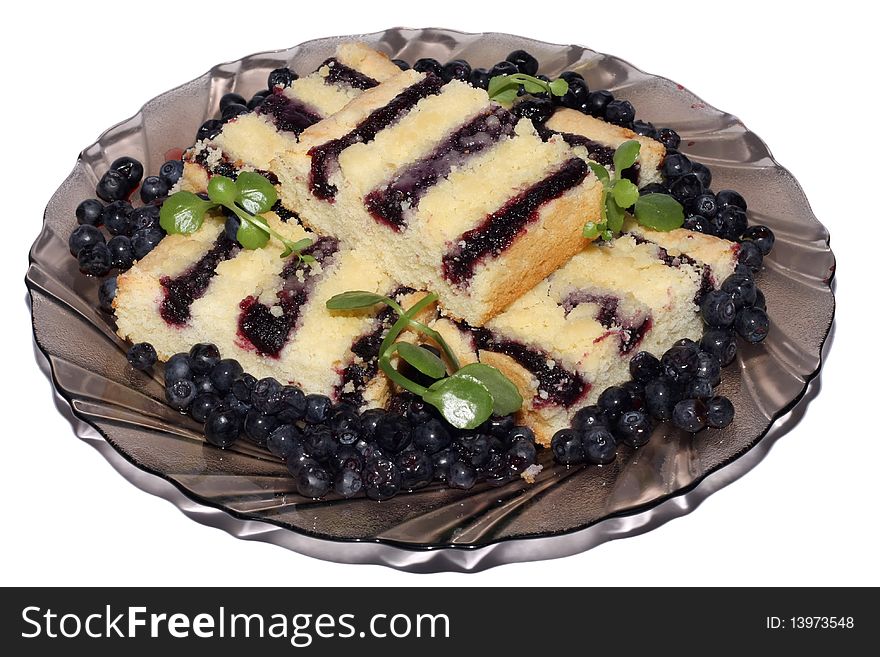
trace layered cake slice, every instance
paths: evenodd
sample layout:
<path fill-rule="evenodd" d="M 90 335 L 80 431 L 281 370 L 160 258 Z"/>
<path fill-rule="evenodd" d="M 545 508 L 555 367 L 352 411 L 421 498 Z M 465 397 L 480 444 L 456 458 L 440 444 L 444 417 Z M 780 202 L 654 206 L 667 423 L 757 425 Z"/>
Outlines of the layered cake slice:
<path fill-rule="evenodd" d="M 518 121 L 510 112 L 490 101 L 484 91 L 455 80 L 444 85 L 438 77 L 407 71 L 366 92 L 336 114 L 306 129 L 295 146 L 271 165 L 279 179 L 282 202 L 299 213 L 303 221 L 319 233 L 331 234 L 373 254 L 400 284 L 438 292 L 445 312 L 476 325 L 488 320 L 589 243 L 581 235 L 583 224 L 600 216 L 601 187 L 584 160 L 576 156 L 561 137 L 542 141 L 529 120 Z"/>
<path fill-rule="evenodd" d="M 661 167 L 667 151 L 661 143 L 651 138 L 639 135 L 629 129 L 612 124 L 570 108 L 558 108 L 543 126 L 543 136 L 559 135 L 581 156 L 596 162 L 610 169 L 613 168 L 613 157 L 615 149 L 626 141 L 634 140 L 640 143 L 640 153 L 635 165 L 621 174 L 630 179 L 641 187 L 651 183 L 662 182 Z"/>
<path fill-rule="evenodd" d="M 217 171 L 223 172 L 229 168 L 268 171 L 273 158 L 285 150 L 302 130 L 325 117 L 335 113 L 363 92 L 398 74 L 401 70 L 383 54 L 361 43 L 346 43 L 338 46 L 335 55 L 327 60 L 314 73 L 293 81 L 289 87 L 276 87 L 254 112 L 239 116 L 225 124 L 219 134 L 212 139 L 200 141 L 186 153 L 183 188 L 195 192 L 204 191 L 209 175 Z"/>

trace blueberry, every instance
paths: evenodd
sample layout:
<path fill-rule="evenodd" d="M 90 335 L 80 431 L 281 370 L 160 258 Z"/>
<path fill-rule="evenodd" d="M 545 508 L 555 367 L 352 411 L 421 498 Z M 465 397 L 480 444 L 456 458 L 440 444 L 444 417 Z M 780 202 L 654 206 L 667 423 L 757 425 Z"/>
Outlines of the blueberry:
<path fill-rule="evenodd" d="M 363 481 L 361 473 L 350 469 L 343 469 L 336 474 L 333 488 L 336 493 L 345 498 L 350 498 L 360 493 L 363 488 Z"/>
<path fill-rule="evenodd" d="M 252 392 L 256 384 L 256 378 L 249 374 L 245 373 L 236 378 L 236 379 L 233 383 L 231 389 L 232 394 L 240 401 L 247 403 L 250 403 Z"/>
<path fill-rule="evenodd" d="M 692 165 L 692 173 L 698 178 L 705 189 L 709 189 L 712 181 L 712 176 L 711 172 L 707 166 L 698 162 L 694 162 Z"/>
<path fill-rule="evenodd" d="M 629 372 L 633 379 L 645 383 L 659 376 L 662 370 L 661 364 L 658 358 L 649 352 L 643 351 L 633 356 L 629 364 Z"/>
<path fill-rule="evenodd" d="M 725 189 L 716 193 L 719 207 L 735 206 L 744 211 L 747 210 L 747 204 L 744 198 L 737 192 L 733 190 Z"/>
<path fill-rule="evenodd" d="M 505 438 L 515 425 L 515 419 L 513 415 L 499 416 L 493 415 L 482 425 L 479 430 L 499 438 Z"/>
<path fill-rule="evenodd" d="M 692 163 L 686 156 L 680 153 L 674 153 L 666 156 L 662 166 L 662 172 L 665 177 L 670 180 L 687 174 L 692 171 Z"/>
<path fill-rule="evenodd" d="M 517 66 L 518 72 L 533 76 L 537 73 L 539 66 L 538 60 L 527 51 L 519 49 L 512 52 L 507 55 L 506 60 Z"/>
<path fill-rule="evenodd" d="M 207 418 L 211 412 L 215 410 L 221 403 L 220 399 L 216 394 L 210 393 L 201 393 L 194 398 L 190 406 L 189 411 L 192 418 L 196 421 L 202 423 L 206 422 Z"/>
<path fill-rule="evenodd" d="M 489 436 L 481 433 L 467 434 L 459 437 L 454 446 L 459 459 L 468 463 L 477 468 L 485 466 L 489 461 L 491 454 L 491 442 Z"/>
<path fill-rule="evenodd" d="M 434 470 L 434 476 L 435 480 L 445 481 L 448 477 L 450 467 L 457 460 L 453 449 L 447 448 L 432 455 L 432 463 Z"/>
<path fill-rule="evenodd" d="M 221 113 L 221 119 L 225 122 L 230 121 L 239 116 L 247 113 L 250 111 L 246 103 L 234 103 L 226 106 Z"/>
<path fill-rule="evenodd" d="M 775 235 L 771 229 L 762 225 L 755 225 L 747 228 L 742 235 L 742 240 L 747 240 L 758 247 L 762 255 L 766 256 L 770 253 L 775 243 Z"/>
<path fill-rule="evenodd" d="M 219 108 L 221 111 L 226 107 L 232 104 L 238 104 L 245 105 L 247 101 L 244 97 L 239 94 L 232 92 L 228 92 L 221 97 L 219 101 Z"/>
<path fill-rule="evenodd" d="M 449 466 L 446 481 L 448 486 L 455 489 L 468 490 L 475 485 L 477 477 L 477 471 L 470 465 L 461 461 L 456 461 Z"/>
<path fill-rule="evenodd" d="M 554 434 L 551 440 L 551 449 L 554 455 L 556 461 L 564 465 L 570 465 L 583 462 L 585 456 L 580 433 L 572 429 L 561 429 Z"/>
<path fill-rule="evenodd" d="M 223 121 L 216 119 L 209 119 L 201 125 L 197 132 L 197 140 L 208 140 L 212 139 L 218 135 L 222 129 L 223 125 Z"/>
<path fill-rule="evenodd" d="M 242 417 L 234 410 L 219 406 L 209 413 L 205 422 L 205 436 L 207 441 L 216 446 L 224 448 L 233 444 L 238 438 L 241 432 L 242 424 Z M 185 380 L 174 383 L 175 386 L 183 384 Z"/>
<path fill-rule="evenodd" d="M 565 107 L 573 109 L 578 109 L 587 102 L 589 91 L 587 84 L 581 79 L 577 78 L 573 78 L 568 81 L 568 91 L 561 97 L 553 96 L 553 101 L 557 102 Z"/>
<path fill-rule="evenodd" d="M 647 443 L 651 436 L 654 426 L 651 416 L 645 411 L 636 410 L 632 410 L 624 413 L 618 418 L 615 429 L 615 434 L 621 441 L 634 448 L 639 447 Z"/>
<path fill-rule="evenodd" d="M 670 381 L 664 378 L 657 378 L 647 383 L 645 387 L 645 403 L 647 411 L 653 418 L 663 421 L 667 420 L 671 418 L 674 405 L 679 399 L 679 392 L 677 386 Z"/>
<path fill-rule="evenodd" d="M 133 344 L 129 349 L 126 356 L 129 364 L 135 369 L 143 371 L 150 369 L 157 362 L 157 354 L 155 349 L 150 343 L 144 342 Z"/>
<path fill-rule="evenodd" d="M 352 445 L 340 445 L 330 460 L 331 468 L 337 472 L 341 470 L 348 469 L 360 472 L 363 468 L 365 459 L 361 453 Z"/>
<path fill-rule="evenodd" d="M 441 72 L 441 76 L 444 81 L 448 82 L 452 80 L 469 81 L 471 73 L 471 67 L 467 61 L 461 59 L 457 59 L 451 61 L 444 65 Z"/>
<path fill-rule="evenodd" d="M 332 485 L 332 480 L 328 471 L 313 460 L 302 463 L 295 478 L 296 487 L 299 494 L 304 497 L 316 499 L 324 496 L 330 489 Z"/>
<path fill-rule="evenodd" d="M 483 89 L 488 89 L 489 83 L 491 77 L 489 71 L 484 68 L 474 68 L 471 73 L 470 80 L 472 86 Z"/>
<path fill-rule="evenodd" d="M 269 90 L 263 90 L 256 93 L 247 102 L 246 107 L 252 111 L 257 109 L 265 100 L 271 93 Z"/>
<path fill-rule="evenodd" d="M 721 224 L 721 232 L 719 236 L 727 240 L 738 241 L 747 227 L 747 216 L 744 210 L 734 205 L 720 207 L 717 216 Z"/>
<path fill-rule="evenodd" d="M 505 444 L 508 446 L 512 445 L 517 440 L 525 440 L 535 444 L 535 434 L 528 426 L 515 426 L 510 430 L 505 438 Z"/>
<path fill-rule="evenodd" d="M 167 403 L 173 408 L 180 411 L 185 411 L 190 405 L 196 396 L 197 392 L 196 385 L 192 380 L 186 379 L 178 379 L 166 384 L 165 395 Z"/>
<path fill-rule="evenodd" d="M 132 250 L 132 254 L 135 260 L 140 260 L 143 258 L 159 244 L 166 234 L 160 229 L 153 229 L 149 228 L 135 231 L 130 240 Z"/>
<path fill-rule="evenodd" d="M 96 187 L 96 195 L 101 199 L 108 202 L 127 199 L 132 189 L 127 177 L 124 173 L 113 170 L 109 170 L 103 174 Z"/>
<path fill-rule="evenodd" d="M 756 290 L 756 299 L 753 307 L 763 309 L 765 312 L 767 308 L 765 295 L 758 287 Z"/>
<path fill-rule="evenodd" d="M 730 295 L 737 309 L 754 305 L 757 294 L 757 288 L 752 278 L 746 275 L 735 273 L 725 279 L 720 288 Z"/>
<path fill-rule="evenodd" d="M 717 213 L 718 207 L 715 195 L 710 192 L 705 192 L 698 195 L 687 203 L 687 207 L 692 214 L 708 218 L 714 217 Z M 704 188 L 708 187 L 703 183 Z"/>
<path fill-rule="evenodd" d="M 208 374 L 211 369 L 220 359 L 219 351 L 215 345 L 208 343 L 197 343 L 189 350 L 189 365 L 193 375 L 203 375 Z"/>
<path fill-rule="evenodd" d="M 512 463 L 516 465 L 516 469 L 520 472 L 530 465 L 534 463 L 537 454 L 536 447 L 533 440 L 521 437 L 513 440 L 505 453 L 505 457 Z"/>
<path fill-rule="evenodd" d="M 684 395 L 686 398 L 701 399 L 707 399 L 713 396 L 713 385 L 710 380 L 702 377 L 694 377 L 686 383 L 684 390 Z"/>
<path fill-rule="evenodd" d="M 306 405 L 306 409 L 304 417 L 305 421 L 310 424 L 320 424 L 329 418 L 332 410 L 332 402 L 326 395 L 310 394 L 305 397 Z"/>
<path fill-rule="evenodd" d="M 277 404 L 273 404 L 278 408 L 277 415 L 279 422 L 286 423 L 293 423 L 302 419 L 306 415 L 307 403 L 306 398 L 303 392 L 296 386 L 289 385 L 282 388 Z M 233 390 L 235 390 L 236 383 L 233 383 Z M 242 380 L 240 376 L 236 381 Z"/>
<path fill-rule="evenodd" d="M 102 220 L 111 235 L 123 235 L 130 236 L 132 232 L 131 216 L 133 211 L 131 204 L 126 201 L 113 201 L 104 208 Z"/>
<path fill-rule="evenodd" d="M 247 413 L 244 424 L 244 430 L 247 437 L 253 442 L 258 445 L 265 445 L 266 441 L 271 433 L 277 428 L 278 424 L 277 420 L 274 416 L 265 414 L 254 408 Z"/>
<path fill-rule="evenodd" d="M 267 88 L 271 90 L 278 86 L 283 87 L 287 87 L 299 77 L 294 71 L 286 67 L 280 67 L 271 71 L 267 79 Z"/>
<path fill-rule="evenodd" d="M 633 106 L 629 101 L 617 99 L 609 102 L 606 107 L 604 116 L 605 120 L 612 124 L 624 126 L 631 123 L 635 117 L 635 110 Z"/>
<path fill-rule="evenodd" d="M 361 474 L 363 479 L 364 491 L 367 497 L 374 500 L 383 500 L 391 498 L 399 491 L 401 482 L 401 474 L 395 463 L 391 459 L 379 457 L 373 459 L 366 463 Z"/>
<path fill-rule="evenodd" d="M 438 76 L 442 76 L 443 71 L 443 67 L 440 62 L 433 58 L 419 58 L 413 65 L 413 69 L 422 73 L 431 73 Z"/>
<path fill-rule="evenodd" d="M 604 427 L 595 427 L 584 433 L 581 439 L 584 458 L 589 462 L 598 465 L 610 464 L 616 457 L 616 449 L 617 445 L 613 435 L 610 430 Z"/>
<path fill-rule="evenodd" d="M 361 420 L 356 411 L 349 408 L 342 408 L 336 407 L 329 421 L 328 425 L 334 432 L 341 433 L 348 433 L 352 432 L 357 436 L 352 440 L 347 444 L 353 444 L 360 437 L 361 425 Z"/>
<path fill-rule="evenodd" d="M 306 428 L 304 432 L 304 442 L 308 450 L 312 457 L 321 462 L 326 462 L 331 459 L 339 446 L 333 434 L 333 431 L 327 427 L 322 425 L 313 425 Z"/>
<path fill-rule="evenodd" d="M 68 241 L 69 250 L 76 257 L 84 249 L 99 244 L 105 243 L 105 239 L 103 233 L 93 225 L 85 224 L 79 226 L 72 231 Z"/>
<path fill-rule="evenodd" d="M 417 397 L 413 397 L 408 403 L 406 407 L 406 416 L 411 422 L 414 425 L 420 424 L 438 416 L 437 410 L 431 405 Z"/>
<path fill-rule="evenodd" d="M 208 375 L 196 375 L 193 380 L 196 386 L 197 394 L 208 393 L 217 393 Z"/>
<path fill-rule="evenodd" d="M 81 249 L 77 257 L 80 271 L 84 274 L 101 277 L 107 275 L 111 268 L 111 255 L 109 249 L 105 243 L 101 243 Z"/>
<path fill-rule="evenodd" d="M 97 199 L 87 199 L 78 205 L 75 212 L 78 224 L 83 225 L 100 226 L 103 221 L 103 213 L 104 205 Z"/>
<path fill-rule="evenodd" d="M 530 98 L 515 105 L 512 110 L 515 115 L 521 118 L 526 118 L 531 120 L 535 123 L 543 123 L 551 117 L 553 112 L 553 104 L 551 100 L 540 98 Z"/>
<path fill-rule="evenodd" d="M 639 189 L 640 195 L 655 194 L 653 193 L 668 194 L 670 190 L 665 185 L 658 183 L 650 183 Z"/>
<path fill-rule="evenodd" d="M 697 175 L 693 173 L 690 173 L 677 178 L 671 183 L 670 188 L 671 195 L 680 203 L 685 204 L 703 194 L 704 190 L 704 186 Z"/>
<path fill-rule="evenodd" d="M 690 378 L 694 375 L 699 365 L 699 348 L 697 344 L 691 345 L 675 345 L 665 352 L 661 360 L 664 375 L 672 381 L 681 383 Z"/>
<path fill-rule="evenodd" d="M 732 333 L 729 329 L 717 328 L 712 328 L 705 331 L 700 343 L 702 350 L 706 351 L 718 359 L 722 367 L 726 366 L 732 362 L 736 356 L 737 350 L 736 342 Z"/>
<path fill-rule="evenodd" d="M 405 489 L 415 489 L 421 487 L 430 483 L 433 478 L 433 464 L 431 458 L 425 452 L 418 450 L 411 450 L 400 453 L 396 458 L 396 464 L 401 476 L 401 487 Z"/>
<path fill-rule="evenodd" d="M 395 414 L 388 414 L 382 417 L 378 422 L 375 429 L 374 439 L 378 446 L 385 451 L 392 454 L 396 454 L 410 444 L 412 437 L 412 433 L 410 423 L 405 417 Z"/>
<path fill-rule="evenodd" d="M 585 107 L 589 114 L 597 118 L 601 118 L 605 116 L 606 107 L 614 100 L 613 94 L 605 90 L 597 90 L 589 93 L 586 100 Z"/>
<path fill-rule="evenodd" d="M 215 389 L 220 393 L 224 394 L 230 391 L 234 382 L 243 372 L 243 368 L 237 360 L 233 359 L 222 359 L 215 364 L 210 371 L 210 379 Z"/>
<path fill-rule="evenodd" d="M 614 421 L 625 411 L 629 409 L 630 401 L 630 396 L 628 392 L 619 386 L 610 386 L 601 393 L 598 399 L 598 406 L 604 413 L 610 421 Z"/>
<path fill-rule="evenodd" d="M 158 176 L 149 176 L 143 180 L 140 190 L 140 197 L 144 204 L 149 204 L 168 196 L 170 186 L 164 179 Z"/>
<path fill-rule="evenodd" d="M 412 433 L 412 440 L 413 444 L 417 449 L 422 450 L 430 454 L 434 454 L 447 448 L 452 442 L 452 437 L 449 432 L 441 421 L 436 419 L 432 419 L 427 422 L 416 426 Z"/>
<path fill-rule="evenodd" d="M 179 353 L 174 355 L 166 361 L 164 373 L 166 385 L 174 381 L 184 379 L 193 379 L 193 373 L 190 359 L 188 353 Z"/>
<path fill-rule="evenodd" d="M 752 274 L 756 274 L 761 270 L 763 263 L 763 255 L 761 249 L 755 242 L 749 241 L 744 241 L 740 244 L 739 255 L 739 263 L 745 265 Z"/>
<path fill-rule="evenodd" d="M 131 157 L 124 156 L 114 160 L 110 165 L 109 169 L 120 173 L 125 176 L 129 189 L 133 189 L 140 182 L 144 172 L 144 168 L 141 162 Z"/>
<path fill-rule="evenodd" d="M 147 205 L 132 210 L 129 219 L 130 228 L 132 232 L 147 229 L 162 230 L 160 224 L 160 208 L 155 205 Z"/>
<path fill-rule="evenodd" d="M 169 188 L 176 184 L 183 174 L 184 168 L 184 163 L 180 160 L 168 160 L 162 164 L 159 170 L 159 177 L 167 184 Z"/>
<path fill-rule="evenodd" d="M 110 266 L 123 271 L 127 270 L 132 266 L 133 260 L 130 241 L 129 238 L 123 235 L 119 235 L 114 237 L 107 243 L 107 247 L 110 253 Z"/>
<path fill-rule="evenodd" d="M 275 379 L 271 377 L 266 377 L 257 381 L 251 391 L 250 401 L 255 408 L 266 414 L 275 415 L 281 411 L 285 406 L 284 397 L 285 394 L 283 386 Z"/>
<path fill-rule="evenodd" d="M 713 386 L 719 385 L 721 378 L 721 368 L 719 360 L 713 355 L 704 351 L 700 351 L 698 358 L 698 366 L 694 376 L 697 378 L 707 379 Z"/>
<path fill-rule="evenodd" d="M 393 59 L 392 61 L 400 70 L 405 71 L 411 68 L 410 64 L 406 61 L 401 59 Z"/>
<path fill-rule="evenodd" d="M 748 307 L 740 310 L 736 316 L 735 327 L 738 334 L 748 342 L 754 344 L 762 342 L 767 336 L 769 329 L 769 319 L 767 314 L 764 310 L 753 307 Z"/>
<path fill-rule="evenodd" d="M 685 229 L 700 233 L 710 234 L 710 220 L 700 215 L 693 215 L 686 218 L 682 226 Z"/>
<path fill-rule="evenodd" d="M 732 421 L 734 417 L 734 406 L 728 398 L 721 396 L 717 396 L 709 399 L 706 403 L 707 414 L 706 412 L 708 426 L 718 429 L 727 427 Z"/>
<path fill-rule="evenodd" d="M 697 399 L 684 399 L 676 404 L 673 411 L 672 418 L 673 424 L 677 427 L 688 432 L 695 433 L 705 428 L 707 423 L 707 407 L 704 401 Z"/>
<path fill-rule="evenodd" d="M 375 408 L 373 409 L 368 409 L 361 414 L 361 426 L 362 436 L 369 441 L 374 439 L 376 427 L 381 419 L 386 415 L 386 411 L 381 408 Z"/>
<path fill-rule="evenodd" d="M 516 65 L 511 62 L 503 61 L 494 65 L 490 71 L 490 78 L 502 75 L 513 75 L 518 73 L 519 71 Z"/>
<path fill-rule="evenodd" d="M 651 138 L 656 137 L 656 128 L 652 123 L 640 120 L 633 120 L 631 129 L 637 134 Z"/>
<path fill-rule="evenodd" d="M 99 307 L 102 310 L 108 313 L 112 313 L 113 311 L 112 303 L 117 291 L 117 277 L 113 276 L 105 279 L 101 284 L 98 291 Z"/>
<path fill-rule="evenodd" d="M 703 320 L 708 326 L 715 327 L 727 327 L 732 325 L 736 315 L 736 307 L 733 298 L 729 293 L 722 290 L 711 290 L 704 295 L 700 305 L 701 315 Z"/>
<path fill-rule="evenodd" d="M 296 446 L 301 446 L 302 442 L 302 434 L 296 427 L 290 424 L 282 424 L 272 431 L 266 440 L 266 447 L 272 454 L 284 460 L 286 460 Z"/>
<path fill-rule="evenodd" d="M 660 128 L 657 132 L 657 140 L 668 149 L 676 149 L 679 147 L 681 139 L 677 132 L 670 128 Z"/>
<path fill-rule="evenodd" d="M 724 227 L 720 216 L 716 213 L 715 217 L 707 218 L 703 233 L 721 238 L 724 231 Z"/>

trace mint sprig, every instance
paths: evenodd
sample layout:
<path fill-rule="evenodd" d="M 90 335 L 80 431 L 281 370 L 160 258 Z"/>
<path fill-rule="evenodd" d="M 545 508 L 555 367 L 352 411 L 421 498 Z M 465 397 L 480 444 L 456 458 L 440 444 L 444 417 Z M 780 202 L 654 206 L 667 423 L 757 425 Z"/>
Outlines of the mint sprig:
<path fill-rule="evenodd" d="M 294 242 L 275 232 L 259 214 L 270 210 L 277 200 L 277 192 L 271 182 L 263 176 L 254 172 L 240 172 L 236 180 L 217 174 L 210 179 L 207 190 L 209 201 L 187 191 L 179 191 L 167 198 L 160 209 L 160 225 L 168 234 L 192 234 L 203 225 L 205 214 L 219 205 L 234 213 L 241 222 L 236 235 L 237 241 L 246 249 L 255 249 L 264 247 L 272 236 L 286 246 L 280 257 L 285 258 L 294 253 L 298 254 L 314 242 L 308 238 Z M 299 255 L 303 261 L 310 262 L 315 260 L 307 255 Z"/>
<path fill-rule="evenodd" d="M 334 296 L 325 303 L 329 310 L 352 310 L 366 308 L 382 303 L 392 308 L 399 316 L 385 336 L 379 348 L 379 368 L 396 384 L 420 397 L 426 402 L 436 407 L 450 424 L 459 429 L 473 429 L 487 420 L 492 414 L 505 415 L 515 412 L 521 408 L 523 401 L 515 385 L 496 368 L 478 363 L 460 366 L 458 359 L 440 333 L 414 318 L 439 297 L 434 293 L 428 294 L 406 311 L 396 300 L 389 297 L 364 291 L 350 291 Z M 396 340 L 407 327 L 430 338 L 439 345 L 446 358 L 446 362 L 424 347 Z M 426 387 L 408 378 L 392 365 L 391 357 L 395 354 L 435 382 Z"/>
<path fill-rule="evenodd" d="M 568 84 L 566 80 L 558 78 L 549 82 L 536 77 L 521 73 L 495 76 L 491 78 L 487 89 L 490 99 L 502 104 L 512 104 L 515 100 L 521 87 L 528 93 L 532 94 L 545 92 L 557 96 L 564 96 L 568 89 Z"/>
<path fill-rule="evenodd" d="M 640 152 L 640 143 L 635 140 L 629 140 L 618 146 L 613 156 L 614 175 L 602 165 L 592 161 L 587 162 L 591 169 L 603 186 L 603 196 L 601 206 L 601 217 L 599 222 L 588 222 L 584 225 L 582 233 L 585 238 L 592 240 L 599 239 L 609 241 L 620 234 L 628 211 L 630 210 L 636 221 L 650 229 L 665 232 L 683 226 L 684 214 L 681 204 L 669 195 L 656 193 L 641 196 L 636 185 L 621 176 L 622 172 L 636 163 Z"/>

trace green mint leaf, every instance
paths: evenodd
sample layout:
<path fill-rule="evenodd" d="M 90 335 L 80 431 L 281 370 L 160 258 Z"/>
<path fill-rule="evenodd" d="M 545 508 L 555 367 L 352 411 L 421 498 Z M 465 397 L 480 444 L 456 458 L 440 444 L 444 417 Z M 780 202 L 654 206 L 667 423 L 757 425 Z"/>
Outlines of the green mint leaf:
<path fill-rule="evenodd" d="M 625 215 L 625 211 L 617 203 L 614 198 L 613 194 L 607 194 L 605 198 L 605 207 L 607 219 L 607 230 L 613 235 L 619 234 L 623 226 Z"/>
<path fill-rule="evenodd" d="M 238 193 L 235 181 L 228 177 L 220 175 L 213 175 L 210 180 L 207 187 L 207 192 L 210 200 L 217 204 L 230 206 L 234 204 Z"/>
<path fill-rule="evenodd" d="M 243 248 L 252 250 L 264 247 L 269 242 L 270 234 L 258 226 L 248 221 L 242 221 L 236 234 L 236 238 Z"/>
<path fill-rule="evenodd" d="M 452 376 L 440 380 L 431 385 L 422 395 L 424 401 L 436 407 L 447 421 L 455 427 L 461 429 L 474 429 L 491 416 L 493 407 L 493 399 L 487 388 L 475 379 Z"/>
<path fill-rule="evenodd" d="M 593 222 L 587 222 L 584 226 L 582 232 L 583 237 L 587 239 L 593 240 L 597 238 L 601 231 L 600 224 Z"/>
<path fill-rule="evenodd" d="M 500 76 L 495 76 L 490 79 L 487 91 L 490 99 L 496 100 L 496 95 L 510 86 L 515 86 L 515 83 L 511 80 L 509 75 L 498 75 Z"/>
<path fill-rule="evenodd" d="M 602 165 L 592 161 L 586 162 L 596 177 L 604 184 L 608 183 L 610 180 L 610 175 L 607 169 Z"/>
<path fill-rule="evenodd" d="M 605 230 L 602 235 L 602 239 L 605 241 L 610 241 L 614 238 L 614 234 L 609 230 Z"/>
<path fill-rule="evenodd" d="M 396 344 L 396 350 L 400 357 L 421 373 L 434 379 L 439 379 L 447 375 L 445 363 L 440 358 L 430 351 L 421 346 L 415 345 L 405 342 L 400 342 Z"/>
<path fill-rule="evenodd" d="M 548 91 L 549 84 L 539 79 L 537 80 L 527 77 L 522 80 L 522 86 L 527 93 L 531 94 L 542 93 Z"/>
<path fill-rule="evenodd" d="M 564 96 L 567 92 L 569 88 L 568 82 L 564 79 L 558 78 L 549 83 L 549 89 L 551 94 L 559 97 Z"/>
<path fill-rule="evenodd" d="M 497 368 L 482 363 L 475 363 L 463 366 L 452 377 L 471 379 L 483 385 L 489 392 L 493 401 L 493 412 L 498 415 L 507 415 L 520 410 L 523 404 L 523 400 L 516 386 Z"/>
<path fill-rule="evenodd" d="M 263 176 L 254 172 L 240 172 L 234 184 L 238 191 L 235 201 L 253 215 L 269 211 L 278 199 L 277 192 L 271 182 Z"/>
<path fill-rule="evenodd" d="M 628 140 L 617 147 L 613 156 L 613 165 L 618 179 L 624 170 L 632 166 L 637 160 L 640 150 L 640 143 L 635 140 Z"/>
<path fill-rule="evenodd" d="M 327 308 L 333 310 L 346 310 L 370 307 L 376 304 L 385 302 L 385 297 L 379 294 L 363 291 L 348 291 L 336 295 L 330 298 L 326 303 Z"/>
<path fill-rule="evenodd" d="M 160 224 L 165 231 L 170 234 L 192 234 L 202 226 L 205 213 L 216 205 L 211 202 L 207 201 L 188 191 L 178 191 L 167 198 L 162 205 L 160 212 Z"/>
<path fill-rule="evenodd" d="M 504 105 L 510 105 L 517 99 L 517 87 L 509 87 L 504 90 L 497 93 L 492 99 L 497 102 Z"/>
<path fill-rule="evenodd" d="M 639 199 L 639 191 L 637 186 L 627 179 L 619 179 L 614 184 L 611 190 L 614 199 L 619 207 L 625 209 L 630 207 Z"/>
<path fill-rule="evenodd" d="M 642 225 L 654 230 L 666 232 L 681 227 L 684 222 L 684 214 L 682 205 L 669 195 L 655 193 L 642 196 L 635 202 L 634 214 L 637 221 Z"/>
<path fill-rule="evenodd" d="M 316 262 L 316 258 L 313 256 L 306 254 L 304 255 L 300 255 L 300 260 L 304 263 L 310 264 Z"/>

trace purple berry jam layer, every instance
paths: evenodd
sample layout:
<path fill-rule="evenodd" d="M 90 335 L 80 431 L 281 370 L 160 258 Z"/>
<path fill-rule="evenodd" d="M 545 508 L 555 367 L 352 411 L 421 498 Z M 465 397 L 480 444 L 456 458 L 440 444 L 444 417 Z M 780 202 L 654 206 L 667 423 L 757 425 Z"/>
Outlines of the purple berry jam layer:
<path fill-rule="evenodd" d="M 370 143 L 380 131 L 393 124 L 415 107 L 419 101 L 429 96 L 438 94 L 442 90 L 443 80 L 435 75 L 428 75 L 425 79 L 405 89 L 384 106 L 374 111 L 346 135 L 312 148 L 307 152 L 311 159 L 311 167 L 309 179 L 310 190 L 315 197 L 333 203 L 338 190 L 329 180 L 337 165 L 339 155 L 347 148 L 357 143 Z"/>
<path fill-rule="evenodd" d="M 537 220 L 542 206 L 582 183 L 590 171 L 585 161 L 579 158 L 571 158 L 552 174 L 511 199 L 499 210 L 487 216 L 480 225 L 453 241 L 454 247 L 443 256 L 443 274 L 447 281 L 460 287 L 465 287 L 473 276 L 478 265 L 484 260 L 497 257 L 507 249 L 529 224 Z"/>
<path fill-rule="evenodd" d="M 318 279 L 309 272 L 310 265 L 293 255 L 280 273 L 284 282 L 277 294 L 278 301 L 271 307 L 259 301 L 256 297 L 250 296 L 242 300 L 239 305 L 241 310 L 238 322 L 238 343 L 241 348 L 254 350 L 261 355 L 277 358 L 280 352 L 289 340 L 300 316 Z M 311 256 L 323 267 L 329 266 L 339 247 L 337 239 L 329 237 L 321 237 L 302 253 Z"/>
<path fill-rule="evenodd" d="M 334 58 L 329 58 L 321 65 L 328 67 L 328 75 L 324 78 L 325 84 L 344 86 L 365 91 L 378 85 L 378 81 L 340 62 Z"/>
<path fill-rule="evenodd" d="M 291 98 L 284 93 L 282 88 L 276 87 L 270 95 L 266 97 L 256 110 L 256 113 L 271 120 L 278 130 L 298 134 L 322 118 L 316 111 L 300 101 Z"/>
<path fill-rule="evenodd" d="M 603 327 L 619 335 L 620 344 L 619 351 L 622 355 L 628 354 L 640 344 L 644 337 L 651 329 L 653 325 L 652 317 L 637 318 L 635 322 L 630 318 L 622 316 L 619 311 L 620 299 L 612 295 L 597 294 L 584 290 L 574 290 L 559 304 L 563 307 L 566 316 L 580 304 L 589 303 L 597 305 L 599 309 L 596 319 Z"/>
<path fill-rule="evenodd" d="M 368 194 L 363 201 L 373 218 L 397 231 L 406 228 L 406 210 L 417 208 L 420 199 L 440 180 L 448 176 L 452 169 L 459 166 L 500 140 L 513 134 L 517 119 L 513 114 L 501 107 L 495 107 L 479 115 L 460 127 L 437 146 L 429 155 L 404 167 L 389 184 Z"/>

